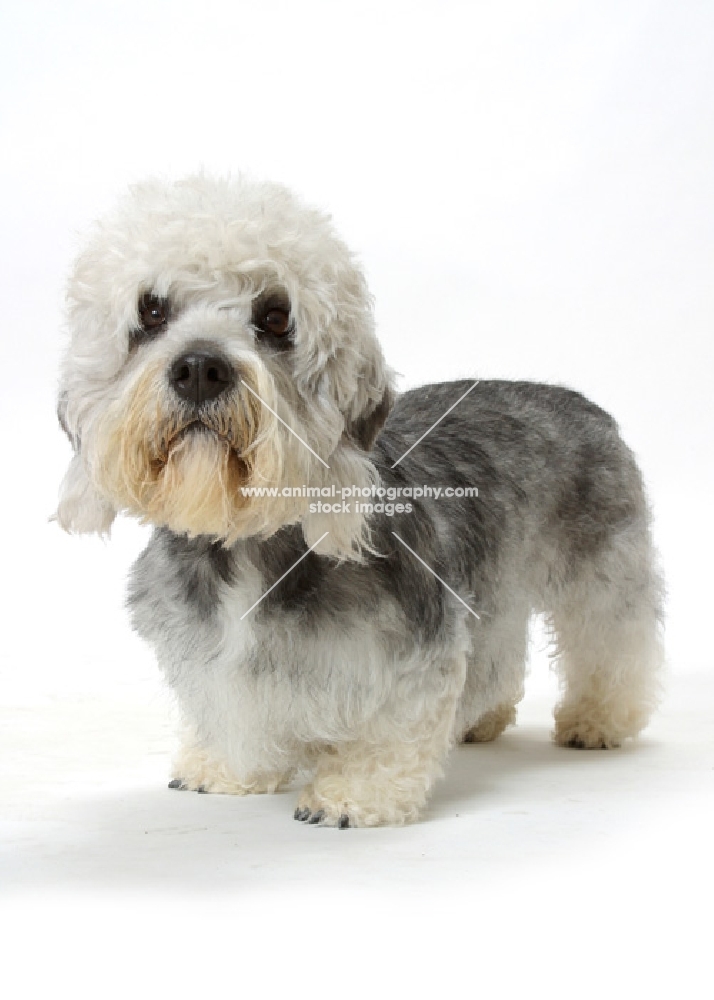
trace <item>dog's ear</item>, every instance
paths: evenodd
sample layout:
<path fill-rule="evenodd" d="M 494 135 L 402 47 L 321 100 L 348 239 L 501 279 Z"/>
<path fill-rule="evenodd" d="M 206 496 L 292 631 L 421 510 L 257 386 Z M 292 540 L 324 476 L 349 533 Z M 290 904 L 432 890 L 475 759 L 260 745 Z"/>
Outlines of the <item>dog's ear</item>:
<path fill-rule="evenodd" d="M 362 450 L 369 452 L 385 422 L 395 400 L 395 394 L 391 386 L 386 386 L 381 397 L 372 409 L 359 415 L 347 428 L 348 435 Z"/>
<path fill-rule="evenodd" d="M 53 519 L 67 532 L 83 534 L 88 533 L 108 534 L 117 512 L 113 505 L 100 495 L 90 480 L 79 449 L 79 441 L 68 428 L 66 397 L 61 394 L 57 412 L 60 425 L 67 435 L 75 452 L 60 487 L 60 495 L 58 507 Z"/>
<path fill-rule="evenodd" d="M 113 505 L 100 495 L 90 480 L 81 456 L 78 452 L 72 459 L 61 484 L 59 504 L 54 518 L 63 530 L 72 533 L 84 534 L 95 533 L 107 536 L 117 512 Z"/>

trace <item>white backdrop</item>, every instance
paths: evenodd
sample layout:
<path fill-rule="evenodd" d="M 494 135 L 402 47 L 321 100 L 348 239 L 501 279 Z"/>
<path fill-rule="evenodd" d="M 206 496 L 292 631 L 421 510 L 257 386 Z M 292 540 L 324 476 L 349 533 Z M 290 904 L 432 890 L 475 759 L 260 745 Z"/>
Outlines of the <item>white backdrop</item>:
<path fill-rule="evenodd" d="M 111 544 L 66 538 L 46 522 L 69 451 L 54 421 L 54 394 L 61 333 L 63 283 L 82 230 L 132 181 L 151 173 L 175 177 L 201 167 L 281 180 L 333 215 L 341 232 L 362 257 L 375 295 L 379 328 L 389 361 L 403 376 L 401 385 L 471 376 L 543 379 L 576 387 L 613 412 L 642 463 L 655 510 L 657 538 L 670 588 L 668 646 L 672 673 L 711 667 L 707 630 L 712 596 L 706 568 L 712 560 L 712 266 L 714 262 L 714 3 L 632 0 L 333 2 L 130 0 L 119 2 L 5 2 L 0 17 L 2 378 L 4 631 L 1 698 L 20 704 L 43 696 L 108 689 L 114 699 L 124 682 L 155 677 L 150 656 L 129 633 L 121 608 L 123 574 L 142 541 L 142 530 L 123 522 Z"/>
<path fill-rule="evenodd" d="M 644 467 L 658 518 L 658 536 L 670 582 L 670 647 L 674 666 L 703 658 L 709 595 L 702 569 L 714 550 L 703 528 L 712 495 L 712 348 L 714 9 L 708 2 L 395 2 L 202 2 L 30 2 L 5 9 L 0 27 L 3 127 L 0 194 L 5 378 L 0 403 L 15 457 L 2 503 L 26 550 L 38 530 L 34 515 L 52 510 L 65 446 L 53 427 L 52 411 L 64 280 L 82 229 L 132 180 L 155 173 L 174 177 L 198 168 L 280 179 L 329 212 L 365 264 L 374 291 L 381 338 L 403 385 L 472 375 L 542 379 L 578 387 L 615 414 Z"/>

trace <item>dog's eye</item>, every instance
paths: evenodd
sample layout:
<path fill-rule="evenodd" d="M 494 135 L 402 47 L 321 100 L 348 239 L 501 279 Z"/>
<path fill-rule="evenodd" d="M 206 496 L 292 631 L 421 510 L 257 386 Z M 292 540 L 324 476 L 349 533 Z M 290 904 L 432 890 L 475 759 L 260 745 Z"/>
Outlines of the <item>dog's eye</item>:
<path fill-rule="evenodd" d="M 282 337 L 289 333 L 291 330 L 289 313 L 279 308 L 270 308 L 262 317 L 257 325 L 262 332 L 272 334 L 278 337 Z"/>
<path fill-rule="evenodd" d="M 140 299 L 138 307 L 139 318 L 142 330 L 148 333 L 153 332 L 164 326 L 168 320 L 168 302 L 152 294 L 146 294 Z"/>

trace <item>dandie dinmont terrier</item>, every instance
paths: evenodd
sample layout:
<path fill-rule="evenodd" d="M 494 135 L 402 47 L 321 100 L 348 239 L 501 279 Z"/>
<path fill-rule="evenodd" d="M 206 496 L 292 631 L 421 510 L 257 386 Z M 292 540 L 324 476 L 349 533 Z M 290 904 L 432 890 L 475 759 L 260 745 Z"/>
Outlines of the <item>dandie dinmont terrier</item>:
<path fill-rule="evenodd" d="M 578 393 L 552 385 L 474 380 L 429 385 L 397 396 L 374 331 L 371 301 L 361 269 L 323 214 L 306 207 L 281 186 L 200 177 L 173 184 L 150 182 L 134 188 L 114 214 L 99 222 L 68 284 L 70 340 L 63 364 L 58 415 L 75 451 L 62 485 L 57 518 L 68 531 L 106 533 L 119 510 L 135 515 L 156 528 L 131 575 L 129 603 L 137 632 L 152 645 L 187 725 L 170 786 L 236 794 L 276 792 L 298 773 L 310 774 L 294 813 L 298 820 L 339 827 L 402 823 L 416 819 L 453 743 L 492 740 L 512 722 L 523 688 L 529 617 L 545 612 L 553 630 L 563 695 L 555 711 L 555 740 L 566 747 L 611 748 L 641 731 L 654 708 L 657 693 L 661 589 L 651 546 L 648 508 L 637 466 L 610 416 Z"/>

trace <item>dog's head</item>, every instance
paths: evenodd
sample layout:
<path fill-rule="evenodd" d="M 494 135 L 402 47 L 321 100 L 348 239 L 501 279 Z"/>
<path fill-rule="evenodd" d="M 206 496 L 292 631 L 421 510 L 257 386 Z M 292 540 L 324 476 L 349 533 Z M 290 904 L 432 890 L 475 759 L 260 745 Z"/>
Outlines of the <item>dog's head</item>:
<path fill-rule="evenodd" d="M 391 377 L 374 334 L 371 302 L 362 272 L 324 215 L 305 207 L 280 185 L 215 180 L 198 176 L 173 184 L 149 183 L 136 187 L 113 215 L 99 222 L 71 277 L 68 294 L 70 340 L 62 369 L 59 416 L 76 452 L 63 482 L 57 517 L 61 526 L 70 531 L 105 533 L 119 510 L 180 533 L 209 535 L 229 544 L 240 537 L 271 534 L 285 524 L 301 522 L 309 545 L 329 530 L 318 551 L 346 558 L 357 557 L 368 536 L 362 516 L 310 514 L 311 497 L 301 487 L 323 488 L 328 484 L 369 486 L 377 475 L 367 455 L 391 405 Z M 245 495 L 250 487 L 273 489 L 277 497 Z"/>

